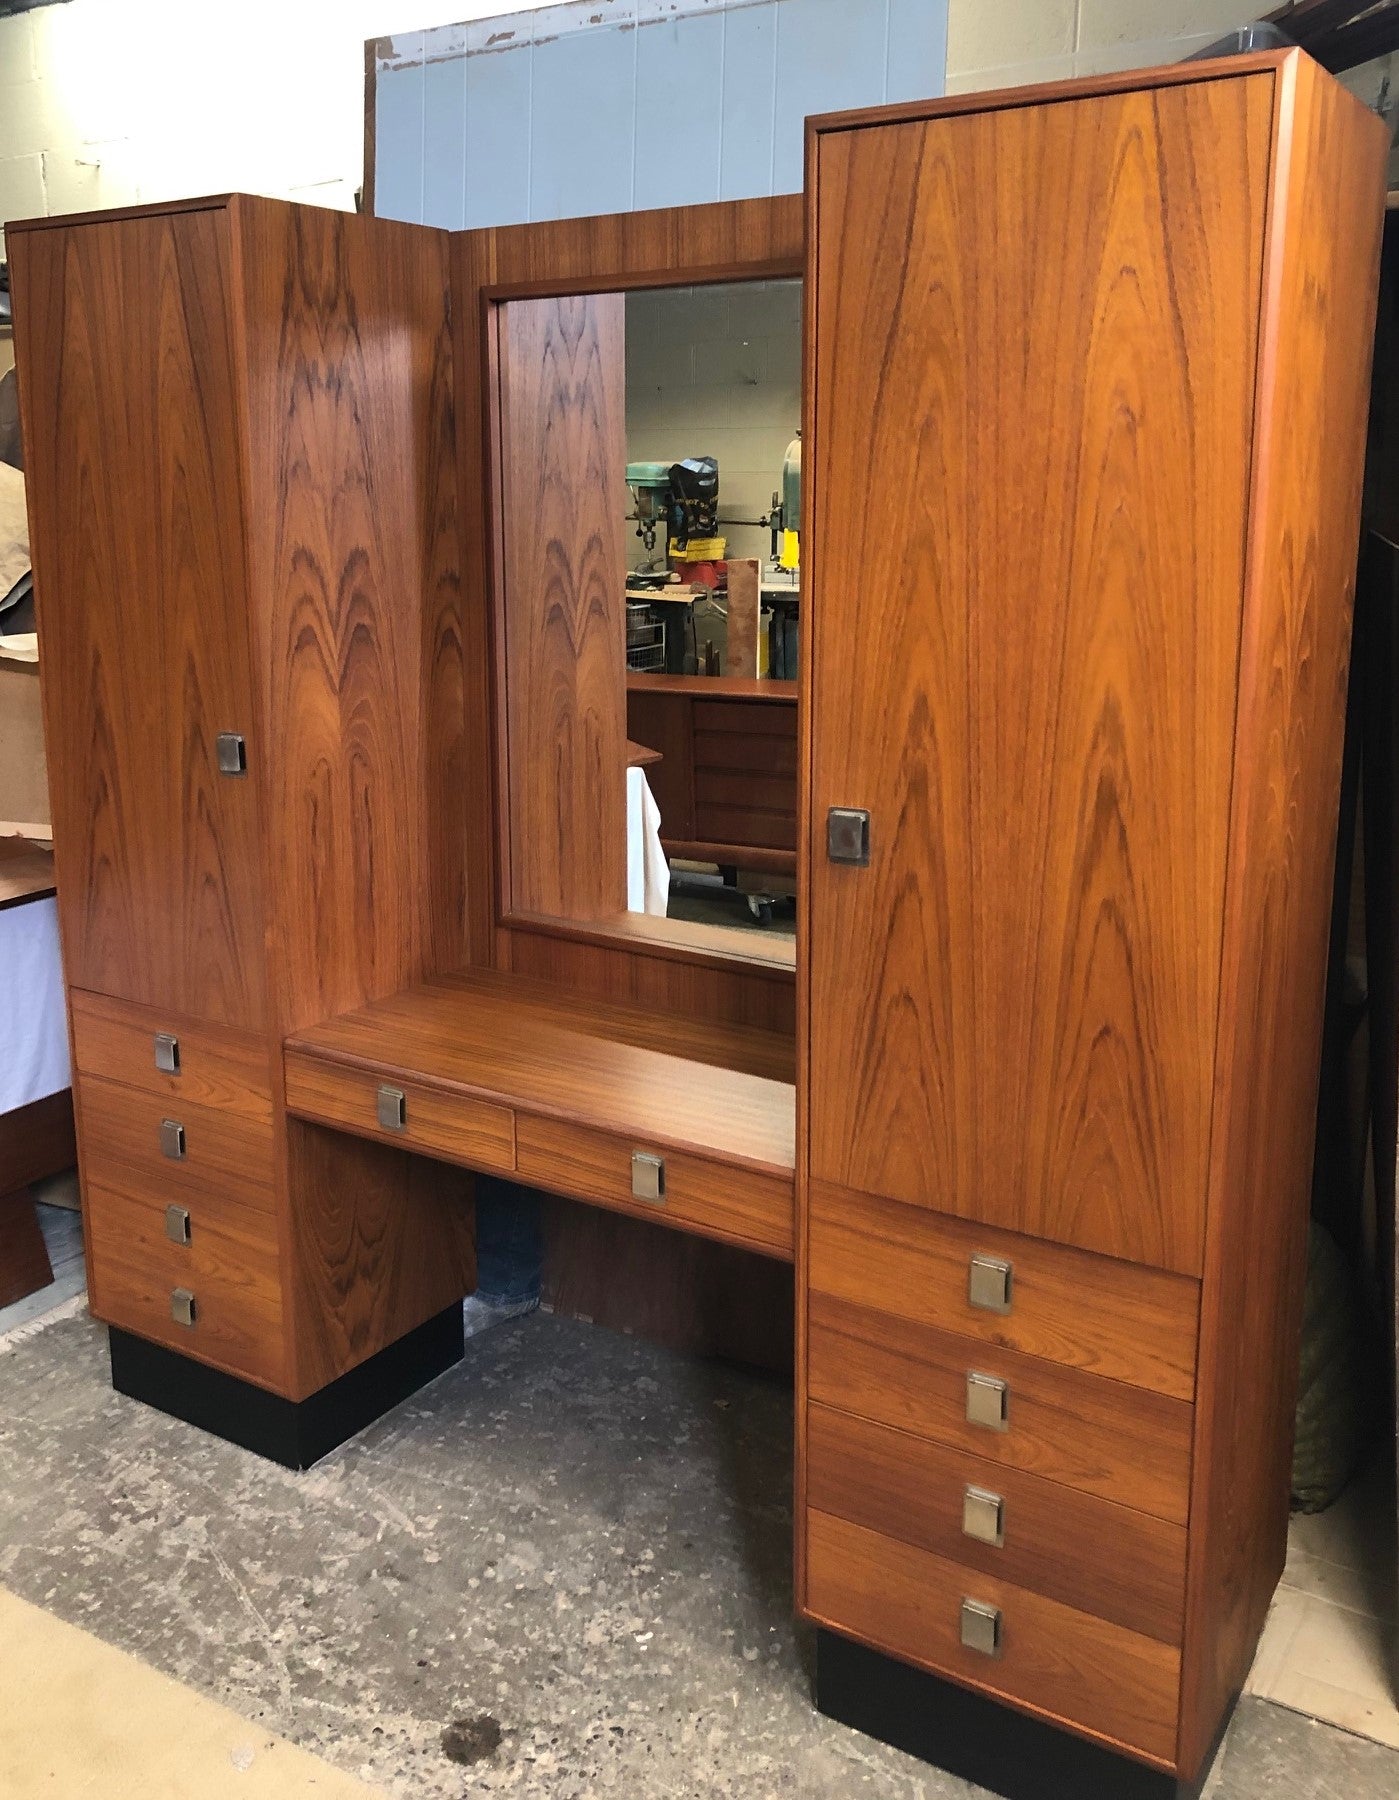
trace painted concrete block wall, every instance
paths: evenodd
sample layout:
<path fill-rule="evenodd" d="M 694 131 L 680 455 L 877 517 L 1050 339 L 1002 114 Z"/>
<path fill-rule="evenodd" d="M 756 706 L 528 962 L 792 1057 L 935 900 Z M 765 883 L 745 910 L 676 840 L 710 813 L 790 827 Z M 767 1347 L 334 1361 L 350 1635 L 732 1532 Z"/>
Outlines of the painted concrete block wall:
<path fill-rule="evenodd" d="M 572 0 L 568 3 L 468 24 L 395 35 L 382 44 L 377 69 L 375 211 L 454 229 L 799 191 L 802 184 L 804 118 L 810 113 L 938 94 L 945 78 L 947 0 Z"/>
<path fill-rule="evenodd" d="M 788 443 L 801 423 L 801 282 L 792 280 L 630 293 L 626 300 L 627 461 L 675 462 L 690 455 L 714 455 L 720 464 L 720 516 L 756 519 L 769 511 Z M 724 528 L 731 555 L 767 558 L 771 535 L 756 527 Z M 645 553 L 630 526 L 627 552 L 633 564 Z"/>
<path fill-rule="evenodd" d="M 1103 73 L 1179 60 L 1271 9 L 1263 0 L 1076 0 L 951 0 L 948 34 L 947 92 L 957 93 Z"/>
<path fill-rule="evenodd" d="M 67 3 L 0 19 L 0 220 L 242 189 L 350 208 L 363 174 L 364 41 L 394 30 L 505 10 L 512 0 L 71 0 Z"/>

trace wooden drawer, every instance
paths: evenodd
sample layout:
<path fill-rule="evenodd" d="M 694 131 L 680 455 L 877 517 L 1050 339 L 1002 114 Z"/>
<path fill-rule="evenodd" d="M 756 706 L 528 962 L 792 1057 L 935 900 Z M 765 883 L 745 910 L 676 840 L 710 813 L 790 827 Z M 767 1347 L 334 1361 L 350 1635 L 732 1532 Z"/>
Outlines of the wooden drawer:
<path fill-rule="evenodd" d="M 79 990 L 70 991 L 75 1062 L 79 1072 L 118 1081 L 167 1103 L 193 1102 L 269 1125 L 273 1115 L 267 1043 L 256 1034 L 191 1020 Z M 155 1066 L 155 1037 L 159 1032 L 177 1038 L 179 1055 L 179 1073 L 170 1074 Z"/>
<path fill-rule="evenodd" d="M 1176 1756 L 1180 1655 L 1172 1647 L 977 1570 L 817 1510 L 808 1511 L 806 1613 L 881 1650 L 1170 1767 Z M 961 1640 L 963 1600 L 975 1601 L 1000 1612 L 1000 1651 L 994 1656 L 964 1646 Z"/>
<path fill-rule="evenodd" d="M 471 1168 L 508 1173 L 515 1171 L 515 1118 L 511 1108 L 444 1089 L 339 1064 L 288 1050 L 285 1056 L 287 1107 L 295 1115 L 339 1127 L 369 1138 L 444 1158 Z M 379 1123 L 379 1090 L 385 1084 L 405 1094 L 403 1129 L 386 1128 Z"/>
<path fill-rule="evenodd" d="M 938 1326 L 995 1346 L 1012 1349 L 1185 1400 L 1193 1399 L 1199 1312 L 1199 1284 L 1191 1278 L 1005 1232 L 902 1203 L 868 1197 L 813 1180 L 810 1190 L 809 1287 L 836 1298 L 895 1314 L 907 1321 Z M 973 1305 L 968 1295 L 973 1257 L 999 1259 L 1011 1265 L 1011 1305 L 1005 1314 Z"/>
<path fill-rule="evenodd" d="M 967 1452 L 814 1404 L 808 1410 L 806 1501 L 811 1507 L 1043 1595 L 1168 1644 L 1179 1645 L 1183 1626 L 1186 1532 L 1183 1527 Z M 999 1546 L 985 1535 L 999 1524 L 1002 1540 Z"/>
<path fill-rule="evenodd" d="M 86 1193 L 85 1220 L 94 1313 L 104 1321 L 263 1386 L 279 1388 L 284 1384 L 285 1349 L 278 1261 L 271 1221 L 240 1207 L 191 1207 L 192 1231 L 189 1245 L 176 1244 L 166 1234 L 166 1202 L 157 1195 L 143 1200 L 89 1182 Z M 195 1296 L 194 1324 L 178 1324 L 172 1316 L 172 1294 L 183 1289 Z"/>
<path fill-rule="evenodd" d="M 206 1196 L 270 1214 L 276 1208 L 271 1121 L 254 1120 L 196 1103 L 179 1094 L 160 1096 L 91 1075 L 79 1075 L 82 1171 L 86 1184 L 113 1189 L 139 1200 L 147 1195 L 188 1205 Z M 174 1158 L 162 1149 L 162 1124 L 181 1126 L 184 1156 Z"/>
<path fill-rule="evenodd" d="M 811 1399 L 885 1425 L 920 1434 L 998 1465 L 1021 1470 L 1183 1526 L 1187 1519 L 1193 1408 L 1187 1403 L 814 1292 L 808 1306 L 808 1391 Z M 973 1372 L 1007 1384 L 1007 1422 L 1003 1430 L 968 1420 L 968 1375 Z"/>
<path fill-rule="evenodd" d="M 793 1253 L 794 1181 L 790 1179 L 571 1124 L 522 1115 L 518 1119 L 518 1171 L 521 1178 L 557 1194 L 581 1198 L 661 1223 L 791 1260 Z M 633 1197 L 633 1153 L 661 1155 L 665 1165 L 664 1200 L 652 1202 Z"/>

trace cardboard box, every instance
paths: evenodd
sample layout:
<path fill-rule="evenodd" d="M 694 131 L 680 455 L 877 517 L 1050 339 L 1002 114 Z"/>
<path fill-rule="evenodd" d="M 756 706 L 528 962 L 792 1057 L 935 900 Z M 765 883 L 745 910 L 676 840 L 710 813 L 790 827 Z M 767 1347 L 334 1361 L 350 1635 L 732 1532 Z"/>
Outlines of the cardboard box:
<path fill-rule="evenodd" d="M 36 638 L 32 635 L 0 639 L 0 830 L 46 841 L 51 835 L 51 817 L 41 711 Z"/>

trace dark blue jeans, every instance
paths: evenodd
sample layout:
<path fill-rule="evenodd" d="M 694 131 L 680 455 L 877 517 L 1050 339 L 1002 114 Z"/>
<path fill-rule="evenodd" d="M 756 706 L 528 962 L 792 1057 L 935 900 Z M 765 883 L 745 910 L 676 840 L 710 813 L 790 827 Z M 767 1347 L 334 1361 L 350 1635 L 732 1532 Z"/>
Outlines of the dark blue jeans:
<path fill-rule="evenodd" d="M 540 1298 L 542 1247 L 539 1197 L 535 1191 L 496 1177 L 478 1174 L 475 1180 L 478 1283 L 477 1296 L 494 1305 L 517 1304 Z"/>

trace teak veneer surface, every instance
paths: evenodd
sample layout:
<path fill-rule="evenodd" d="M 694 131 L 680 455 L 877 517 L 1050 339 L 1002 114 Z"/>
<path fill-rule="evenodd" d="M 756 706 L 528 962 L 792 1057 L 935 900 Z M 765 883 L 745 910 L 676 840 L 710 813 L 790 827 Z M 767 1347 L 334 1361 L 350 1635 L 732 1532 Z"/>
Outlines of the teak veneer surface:
<path fill-rule="evenodd" d="M 541 1115 L 694 1151 L 715 1160 L 791 1176 L 795 1156 L 790 1047 L 770 1034 L 676 1020 L 582 1001 L 509 978 L 482 975 L 439 979 L 289 1038 L 285 1054 L 293 1088 L 296 1068 L 321 1061 L 393 1074 Z"/>
<path fill-rule="evenodd" d="M 1274 80 L 1262 74 L 817 134 L 814 162 L 814 432 L 808 664 L 812 671 L 809 923 L 812 1175 L 828 1182 L 1191 1274 L 1200 1274 L 1243 569 L 1241 513 L 1247 481 Z M 829 806 L 871 809 L 870 867 L 832 867 L 821 851 Z M 851 595 L 879 596 L 851 625 Z"/>
<path fill-rule="evenodd" d="M 258 787 L 220 775 L 215 759 L 218 731 L 252 731 L 253 691 L 246 631 L 246 570 L 233 320 L 237 281 L 224 212 L 204 210 L 94 221 L 79 228 L 21 232 L 11 252 L 32 548 L 45 680 L 42 684 L 66 980 L 75 985 L 221 1022 L 256 1027 L 266 1018 Z"/>

